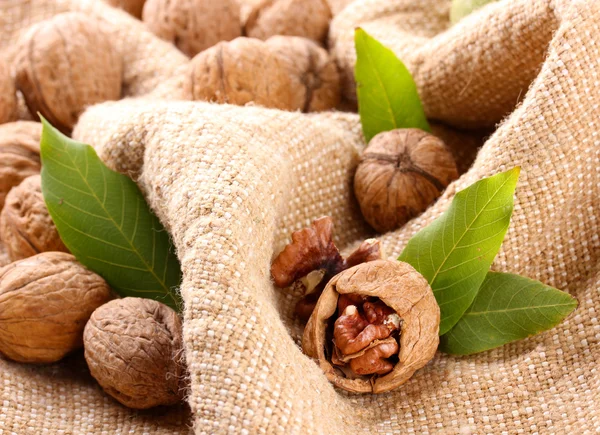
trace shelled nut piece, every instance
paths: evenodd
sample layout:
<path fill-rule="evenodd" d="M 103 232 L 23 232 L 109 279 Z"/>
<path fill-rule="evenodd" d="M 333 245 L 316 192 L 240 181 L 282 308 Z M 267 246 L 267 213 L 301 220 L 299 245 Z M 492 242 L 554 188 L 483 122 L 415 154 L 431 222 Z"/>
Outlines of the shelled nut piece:
<path fill-rule="evenodd" d="M 342 271 L 359 264 L 384 258 L 382 247 L 379 241 L 374 239 L 366 240 L 350 255 L 344 260 L 333 241 L 333 220 L 329 217 L 322 217 L 315 220 L 310 227 L 292 233 L 292 240 L 274 260 L 271 267 L 271 274 L 275 284 L 281 288 L 292 286 L 301 291 L 304 297 L 297 303 L 295 311 L 298 317 L 306 321 L 311 315 L 324 288 L 332 277 Z"/>
<path fill-rule="evenodd" d="M 302 340 L 302 348 L 307 355 L 316 359 L 330 381 L 336 386 L 348 391 L 364 393 L 382 393 L 396 388 L 405 382 L 420 368 L 433 358 L 439 343 L 440 311 L 432 291 L 425 278 L 406 262 L 378 260 L 358 265 L 342 272 L 331 279 L 320 297 L 307 325 Z"/>
<path fill-rule="evenodd" d="M 398 129 L 381 133 L 375 136 L 364 151 L 356 171 L 354 181 L 354 190 L 365 220 L 380 233 L 395 230 L 422 212 L 439 197 L 448 184 L 459 177 L 453 156 L 442 140 L 419 129 Z"/>
<path fill-rule="evenodd" d="M 15 120 L 17 112 L 17 99 L 15 86 L 12 77 L 11 77 L 9 65 L 0 57 L 0 124 Z"/>
<path fill-rule="evenodd" d="M 112 295 L 111 289 L 103 279 L 77 262 L 72 255 L 59 252 L 46 252 L 29 258 L 11 263 L 0 270 L 0 352 L 9 358 L 19 362 L 48 363 L 58 361 L 70 352 L 81 347 L 83 343 L 83 332 L 85 324 L 94 310 L 111 299 Z"/>
<path fill-rule="evenodd" d="M 277 37 L 266 42 L 255 39 L 241 37 L 229 42 L 222 42 L 199 54 L 191 62 L 191 71 L 184 85 L 184 92 L 190 99 L 241 105 L 252 103 L 260 106 L 293 111 L 297 110 L 312 111 L 333 109 L 338 103 L 340 98 L 340 88 L 338 72 L 334 63 L 325 50 L 308 39 L 291 37 Z"/>
<path fill-rule="evenodd" d="M 133 16 L 137 18 L 141 18 L 143 7 L 146 0 L 104 0 L 108 3 L 116 7 L 124 10 Z"/>
<path fill-rule="evenodd" d="M 182 325 L 177 313 L 165 305 L 153 300 L 129 297 L 112 301 L 95 310 L 85 328 L 84 337 L 85 357 L 92 375 L 107 393 L 126 406 L 137 409 L 144 409 L 160 405 L 171 405 L 181 401 L 185 393 L 185 368 L 182 339 Z"/>
<path fill-rule="evenodd" d="M 0 238 L 4 243 L 12 261 L 30 257 L 39 253 L 53 251 L 68 252 L 59 235 L 46 206 L 42 193 L 40 175 L 34 175 L 27 178 L 18 186 L 12 189 L 7 196 L 5 205 L 0 214 Z"/>
<path fill-rule="evenodd" d="M 143 10 L 142 19 L 150 30 L 159 37 L 172 43 L 190 58 L 221 41 L 228 41 L 242 35 L 240 15 L 240 4 L 235 0 L 147 0 Z"/>
<path fill-rule="evenodd" d="M 122 58 L 112 43 L 112 37 L 106 28 L 107 24 L 83 13 L 69 12 L 57 15 L 50 19 L 34 25 L 19 42 L 18 56 L 15 62 L 17 88 L 22 92 L 31 114 L 36 118 L 38 111 L 55 126 L 65 133 L 69 133 L 76 123 L 80 115 L 88 106 L 108 100 L 118 100 L 121 95 L 123 68 Z"/>
<path fill-rule="evenodd" d="M 249 37 L 265 40 L 274 35 L 298 36 L 307 38 L 317 41 L 323 41 L 327 34 L 332 15 L 326 0 L 263 0 L 254 4 L 244 25 L 245 35 Z"/>
<path fill-rule="evenodd" d="M 6 196 L 13 187 L 17 186 L 26 178 L 32 175 L 39 173 L 41 168 L 40 157 L 40 150 L 39 146 L 42 127 L 41 123 L 26 121 L 18 121 L 0 125 L 0 210 L 3 208 Z"/>

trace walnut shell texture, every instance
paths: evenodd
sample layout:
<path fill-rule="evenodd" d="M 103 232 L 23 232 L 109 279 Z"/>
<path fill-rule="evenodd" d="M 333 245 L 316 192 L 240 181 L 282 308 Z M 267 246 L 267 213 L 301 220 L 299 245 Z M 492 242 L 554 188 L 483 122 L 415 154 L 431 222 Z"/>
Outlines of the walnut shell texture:
<path fill-rule="evenodd" d="M 265 0 L 254 5 L 244 25 L 245 34 L 249 37 L 265 40 L 272 36 L 278 35 L 295 36 L 305 37 L 317 41 L 324 41 L 328 31 L 330 21 L 332 17 L 330 9 L 325 0 Z"/>
<path fill-rule="evenodd" d="M 229 41 L 242 35 L 240 15 L 240 7 L 237 0 L 147 0 L 143 10 L 142 19 L 150 30 L 159 37 L 172 43 L 190 58 L 221 41 Z"/>
<path fill-rule="evenodd" d="M 26 259 L 11 263 L 0 270 L 0 351 L 7 357 L 19 362 L 48 363 L 58 361 L 70 352 L 81 347 L 83 343 L 83 333 L 85 325 L 94 310 L 111 299 L 112 295 L 111 289 L 103 279 L 77 262 L 73 255 L 57 252 L 46 252 Z"/>
<path fill-rule="evenodd" d="M 11 76 L 8 64 L 0 58 L 0 124 L 15 120 L 17 112 L 17 99 L 15 85 Z"/>
<path fill-rule="evenodd" d="M 5 244 L 9 255 L 12 261 L 30 257 L 39 253 L 52 251 L 69 252 L 60 237 L 46 206 L 41 189 L 41 175 L 34 175 L 27 178 L 18 186 L 12 189 L 7 196 L 5 205 L 0 214 L 0 238 Z"/>
<path fill-rule="evenodd" d="M 19 42 L 18 56 L 15 62 L 17 88 L 22 92 L 31 114 L 37 118 L 38 111 L 55 126 L 65 133 L 69 133 L 77 122 L 79 116 L 88 106 L 108 100 L 118 100 L 121 95 L 123 68 L 123 59 L 112 43 L 110 34 L 106 27 L 106 23 L 81 13 L 70 12 L 57 15 L 32 27 Z"/>
<path fill-rule="evenodd" d="M 39 173 L 41 168 L 39 145 L 42 127 L 41 123 L 28 121 L 18 121 L 0 125 L 0 210 L 3 208 L 6 196 L 12 188 L 19 185 L 25 178 Z"/>
<path fill-rule="evenodd" d="M 92 375 L 107 393 L 126 406 L 137 409 L 144 409 L 160 405 L 168 405 L 177 403 L 182 400 L 185 390 L 185 365 L 183 361 L 182 324 L 177 313 L 165 305 L 153 300 L 138 298 L 125 298 L 112 301 L 102 306 L 94 312 L 85 328 L 84 337 L 85 357 Z"/>
<path fill-rule="evenodd" d="M 334 277 L 325 288 L 306 327 L 302 340 L 302 348 L 307 355 L 316 359 L 330 381 L 336 386 L 351 392 L 368 393 L 382 393 L 396 388 L 404 383 L 420 368 L 433 358 L 439 343 L 439 333 L 440 311 L 432 291 L 425 278 L 407 263 L 389 260 L 376 260 L 347 269 Z M 359 377 L 354 379 L 345 376 L 343 372 L 333 366 L 327 352 L 327 330 L 337 311 L 339 295 L 358 295 L 377 297 L 396 312 L 402 321 L 398 359 L 391 372 L 383 376 Z"/>
<path fill-rule="evenodd" d="M 142 15 L 142 11 L 146 0 L 104 0 L 108 3 L 115 7 L 122 9 L 127 12 L 131 15 L 139 19 Z"/>
<path fill-rule="evenodd" d="M 422 212 L 441 195 L 442 191 L 454 180 L 458 178 L 458 172 L 453 156 L 442 140 L 419 129 L 399 129 L 381 133 L 375 136 L 364 151 L 356 171 L 354 181 L 354 190 L 365 220 L 380 233 L 395 230 Z"/>

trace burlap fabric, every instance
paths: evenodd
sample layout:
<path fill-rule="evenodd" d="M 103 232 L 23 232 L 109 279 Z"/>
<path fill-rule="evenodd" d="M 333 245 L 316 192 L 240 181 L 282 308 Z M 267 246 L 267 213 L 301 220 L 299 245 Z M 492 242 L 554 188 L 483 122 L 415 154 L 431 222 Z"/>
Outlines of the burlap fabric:
<path fill-rule="evenodd" d="M 217 106 L 204 103 L 168 101 L 169 92 L 152 90 L 169 80 L 176 96 L 177 75 L 185 71 L 186 59 L 124 15 L 92 1 L 32 2 L 9 0 L 0 5 L 1 43 L 12 43 L 22 27 L 62 9 L 76 8 L 105 18 L 115 26 L 115 38 L 125 51 L 127 96 L 146 96 L 89 108 L 73 135 L 94 145 L 108 165 L 135 178 L 173 237 L 183 266 L 184 334 L 191 381 L 189 402 L 195 433 L 571 433 L 595 433 L 600 425 L 600 321 L 599 213 L 600 85 L 600 1 L 505 0 L 487 8 L 448 30 L 448 0 L 357 0 L 335 17 L 329 41 L 347 80 L 347 96 L 351 97 L 352 29 L 359 24 L 402 56 L 414 72 L 428 115 L 453 126 L 489 128 L 509 114 L 485 144 L 471 167 L 430 210 L 397 232 L 383 236 L 385 249 L 395 257 L 410 237 L 446 209 L 455 192 L 484 177 L 520 164 L 522 168 L 512 225 L 493 268 L 523 274 L 568 291 L 579 299 L 580 307 L 562 325 L 542 335 L 472 357 L 451 357 L 440 354 L 398 391 L 382 395 L 353 395 L 335 390 L 297 345 L 302 328 L 291 314 L 298 295 L 273 288 L 269 278 L 269 261 L 287 242 L 290 232 L 327 213 L 335 217 L 338 244 L 347 249 L 371 233 L 362 220 L 351 192 L 352 174 L 363 142 L 356 114 L 300 114 L 250 107 Z M 187 431 L 185 409 L 135 414 L 103 395 L 86 373 L 79 354 L 67 362 L 39 369 L 2 361 L 0 429 L 22 433 L 178 433 Z M 478 140 L 465 141 L 468 156 Z M 445 129 L 443 133 L 455 140 L 460 137 Z"/>

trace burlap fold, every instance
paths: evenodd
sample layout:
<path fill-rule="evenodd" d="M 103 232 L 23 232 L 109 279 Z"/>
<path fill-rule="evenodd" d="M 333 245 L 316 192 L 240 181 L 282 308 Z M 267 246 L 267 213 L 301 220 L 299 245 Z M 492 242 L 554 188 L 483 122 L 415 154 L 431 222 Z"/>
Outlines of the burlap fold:
<path fill-rule="evenodd" d="M 361 218 L 351 190 L 352 175 L 363 142 L 358 117 L 352 114 L 301 114 L 251 107 L 219 106 L 196 102 L 174 102 L 144 98 L 92 106 L 82 117 L 73 136 L 94 145 L 109 166 L 133 176 L 172 235 L 183 267 L 184 335 L 191 380 L 189 401 L 195 433 L 545 433 L 594 432 L 600 424 L 599 321 L 600 250 L 599 227 L 600 97 L 598 78 L 600 70 L 600 1 L 504 0 L 486 8 L 448 31 L 448 1 L 420 0 L 357 0 L 336 16 L 329 41 L 341 67 L 349 78 L 353 28 L 358 24 L 389 45 L 412 67 L 429 116 L 460 127 L 488 127 L 510 114 L 487 141 L 470 169 L 424 214 L 396 232 L 382 236 L 387 253 L 397 256 L 409 238 L 445 210 L 456 192 L 479 179 L 520 164 L 522 168 L 512 223 L 494 269 L 523 274 L 572 293 L 581 305 L 562 325 L 547 333 L 471 357 L 450 357 L 440 353 L 399 390 L 383 395 L 351 395 L 333 389 L 315 363 L 303 355 L 297 344 L 302 326 L 291 315 L 298 296 L 274 288 L 269 277 L 270 260 L 285 245 L 292 231 L 327 213 L 336 219 L 336 242 L 347 249 L 372 233 Z M 77 354 L 68 362 L 40 370 L 2 361 L 2 428 L 20 433 L 60 433 L 134 432 L 171 433 L 187 431 L 183 412 L 173 410 L 164 415 L 131 413 L 102 394 L 86 373 Z M 174 60 L 167 68 L 149 51 L 145 62 L 157 72 L 150 75 L 133 53 L 127 77 L 147 77 L 139 87 L 131 80 L 131 96 L 147 93 L 185 67 L 185 61 L 122 14 L 93 2 L 60 3 L 112 19 L 132 53 L 139 43 L 157 47 Z M 29 17 L 28 10 L 47 3 L 9 0 L 11 17 Z M 3 13 L 0 28 L 16 28 L 32 19 L 8 19 Z M 69 376 L 73 364 L 82 376 Z"/>

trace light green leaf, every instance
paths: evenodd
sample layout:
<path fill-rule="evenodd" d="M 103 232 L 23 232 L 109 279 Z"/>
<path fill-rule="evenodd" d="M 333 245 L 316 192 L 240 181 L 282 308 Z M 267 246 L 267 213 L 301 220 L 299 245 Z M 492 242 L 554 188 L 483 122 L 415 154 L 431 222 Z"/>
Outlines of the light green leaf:
<path fill-rule="evenodd" d="M 167 233 L 149 208 L 137 186 L 130 178 L 109 169 L 103 164 L 92 147 L 69 139 L 43 119 L 43 129 L 41 141 L 42 176 L 42 190 L 47 207 L 63 242 L 80 262 L 103 277 L 116 292 L 123 296 L 145 297 L 155 299 L 177 309 L 180 304 L 178 288 L 181 278 L 180 266 Z"/>
<path fill-rule="evenodd" d="M 451 8 L 450 17 L 451 23 L 455 24 L 463 18 L 478 9 L 490 3 L 498 1 L 499 0 L 453 0 Z"/>
<path fill-rule="evenodd" d="M 355 46 L 357 54 L 355 73 L 359 110 L 363 130 L 367 143 L 380 132 L 401 128 L 418 128 L 426 131 L 430 130 L 415 83 L 410 73 L 403 63 L 396 57 L 394 53 L 369 35 L 359 27 L 355 32 Z"/>
<path fill-rule="evenodd" d="M 488 350 L 534 335 L 552 328 L 558 324 L 577 307 L 577 300 L 568 294 L 534 280 L 513 274 L 489 272 L 473 303 L 457 324 L 445 335 L 441 337 L 440 349 L 447 353 L 459 355 L 468 355 Z"/>
<path fill-rule="evenodd" d="M 509 225 L 513 207 L 513 197 L 521 168 L 516 168 L 479 181 L 456 194 L 451 205 L 444 214 L 414 236 L 409 242 L 399 258 L 415 267 L 428 281 L 435 295 L 441 311 L 440 336 L 449 331 L 458 321 L 473 301 L 501 245 Z"/>

